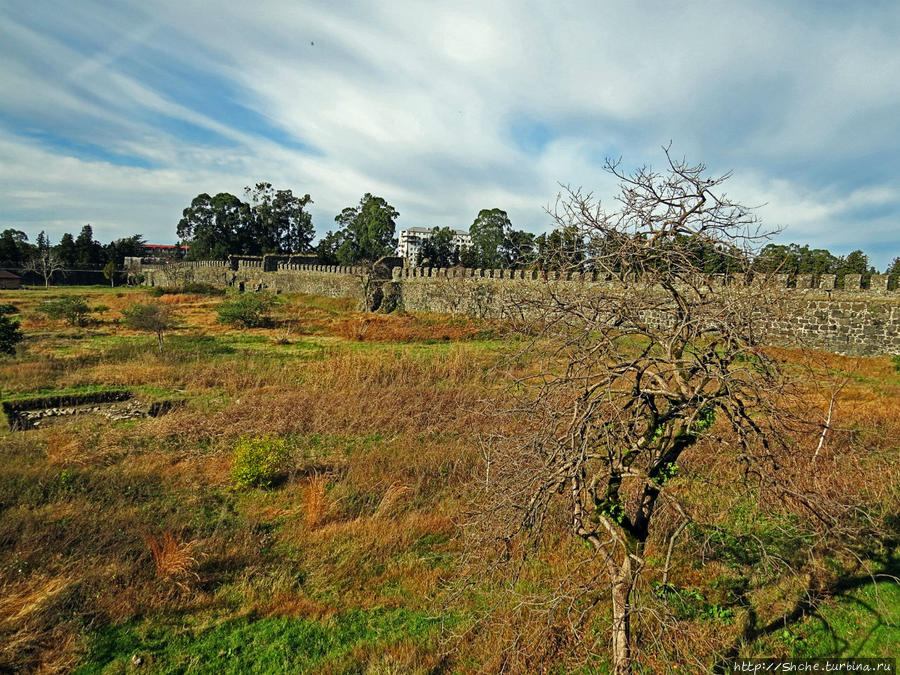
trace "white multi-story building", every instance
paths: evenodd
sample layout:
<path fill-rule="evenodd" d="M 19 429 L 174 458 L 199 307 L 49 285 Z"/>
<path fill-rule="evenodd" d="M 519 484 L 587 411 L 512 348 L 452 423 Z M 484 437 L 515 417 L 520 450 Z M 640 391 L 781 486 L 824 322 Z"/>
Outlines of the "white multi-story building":
<path fill-rule="evenodd" d="M 406 261 L 406 265 L 413 267 L 418 264 L 421 257 L 420 252 L 424 241 L 432 236 L 433 228 L 423 227 L 412 227 L 399 231 L 398 248 L 399 255 Z M 452 244 L 461 248 L 471 246 L 472 241 L 468 231 L 453 229 L 454 236 L 452 240 Z"/>

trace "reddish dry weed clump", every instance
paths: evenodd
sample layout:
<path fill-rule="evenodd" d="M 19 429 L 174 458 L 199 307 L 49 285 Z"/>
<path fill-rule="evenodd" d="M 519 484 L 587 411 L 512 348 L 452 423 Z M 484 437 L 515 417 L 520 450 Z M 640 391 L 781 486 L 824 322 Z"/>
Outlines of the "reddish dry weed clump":
<path fill-rule="evenodd" d="M 167 530 L 158 538 L 148 534 L 144 534 L 144 539 L 150 550 L 157 575 L 163 578 L 175 580 L 179 584 L 183 584 L 185 579 L 192 577 L 199 579 L 195 571 L 199 561 L 194 554 L 195 542 L 179 543 L 172 532 Z"/>

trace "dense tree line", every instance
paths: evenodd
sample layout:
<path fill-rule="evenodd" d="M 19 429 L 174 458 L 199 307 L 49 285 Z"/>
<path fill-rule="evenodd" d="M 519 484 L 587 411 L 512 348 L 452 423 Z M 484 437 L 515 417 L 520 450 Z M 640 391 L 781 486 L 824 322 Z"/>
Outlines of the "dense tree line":
<path fill-rule="evenodd" d="M 297 198 L 290 190 L 277 190 L 269 182 L 262 182 L 245 189 L 246 202 L 229 193 L 219 193 L 212 197 L 205 193 L 199 194 L 183 212 L 183 216 L 177 225 L 177 237 L 190 245 L 188 259 L 224 259 L 230 254 L 259 255 L 270 253 L 310 253 L 314 232 L 311 217 L 305 208 L 313 202 L 309 194 Z"/>
<path fill-rule="evenodd" d="M 253 188 L 245 188 L 246 202 L 228 193 L 198 195 L 184 212 L 178 227 L 178 236 L 191 246 L 189 256 L 194 259 L 224 259 L 230 252 L 252 255 L 267 253 L 314 253 L 326 264 L 352 265 L 396 254 L 396 209 L 381 197 L 366 193 L 357 205 L 344 208 L 334 219 L 337 225 L 313 246 L 314 228 L 305 207 L 313 202 L 309 195 L 295 198 L 290 190 L 275 190 L 270 183 L 259 183 Z M 620 242 L 585 239 L 575 227 L 559 227 L 539 236 L 514 228 L 506 212 L 498 208 L 480 210 L 469 229 L 471 245 L 458 245 L 451 227 L 435 227 L 422 245 L 418 262 L 422 266 L 447 267 L 558 269 L 578 259 L 589 265 L 619 247 Z M 841 257 L 809 246 L 769 244 L 750 263 L 755 271 L 794 274 L 870 274 L 875 272 L 862 250 Z M 724 249 L 721 244 L 697 235 L 673 234 L 669 245 L 690 256 L 708 274 L 727 273 L 745 267 L 744 252 Z M 885 272 L 900 277 L 900 257 Z"/>
<path fill-rule="evenodd" d="M 125 257 L 140 256 L 144 240 L 143 236 L 138 234 L 116 240 L 103 244 L 94 239 L 92 226 L 88 224 L 83 226 L 78 235 L 74 236 L 70 233 L 64 233 L 57 244 L 52 243 L 44 230 L 39 233 L 34 243 L 29 242 L 26 232 L 9 228 L 0 233 L 0 267 L 31 271 L 42 277 L 47 286 L 55 276 L 71 271 L 102 270 L 112 284 L 116 270 L 122 269 Z"/>
<path fill-rule="evenodd" d="M 179 240 L 189 246 L 188 259 L 225 259 L 229 254 L 260 255 L 268 253 L 315 253 L 324 264 L 353 265 L 395 255 L 397 210 L 383 198 L 366 192 L 357 205 L 344 208 L 334 219 L 337 226 L 313 244 L 315 232 L 308 206 L 314 202 L 308 193 L 299 198 L 290 190 L 275 189 L 271 183 L 261 182 L 244 189 L 244 201 L 231 193 L 199 194 L 183 212 L 176 229 Z M 506 211 L 498 208 L 480 210 L 469 229 L 471 244 L 460 246 L 451 227 L 435 227 L 421 248 L 418 265 L 443 267 L 559 269 L 577 259 L 587 267 L 619 246 L 619 242 L 586 239 L 575 227 L 559 227 L 539 236 L 514 228 Z M 57 270 L 86 269 L 106 269 L 109 276 L 122 267 L 124 256 L 140 256 L 144 238 L 139 234 L 102 244 L 94 239 L 91 225 L 85 225 L 76 237 L 67 232 L 53 245 L 43 231 L 32 244 L 24 231 L 10 228 L 0 233 L 0 267 L 30 269 L 42 273 L 48 280 Z M 750 268 L 758 272 L 796 274 L 870 275 L 876 272 L 860 249 L 839 257 L 826 250 L 791 244 L 767 244 L 750 263 Z M 728 273 L 744 266 L 744 252 L 726 249 L 697 235 L 673 234 L 669 244 L 688 256 L 708 274 Z M 895 278 L 900 277 L 900 256 L 884 272 Z"/>
<path fill-rule="evenodd" d="M 836 256 L 826 249 L 812 249 L 807 245 L 789 244 L 785 245 L 768 244 L 753 261 L 753 268 L 762 272 L 775 272 L 789 274 L 835 274 L 839 279 L 848 274 L 856 274 L 867 276 L 877 273 L 876 269 L 870 265 L 868 256 L 861 250 L 855 250 L 845 256 Z M 884 273 L 894 277 L 900 276 L 900 257 L 893 260 Z"/>
<path fill-rule="evenodd" d="M 264 182 L 245 188 L 245 202 L 230 193 L 220 193 L 213 196 L 203 193 L 194 198 L 177 225 L 177 235 L 189 248 L 188 259 L 225 259 L 229 254 L 260 255 L 271 253 L 293 254 L 316 253 L 324 263 L 350 265 L 365 261 L 372 262 L 395 253 L 397 242 L 395 236 L 397 211 L 383 198 L 367 193 L 361 199 L 358 205 L 344 208 L 335 218 L 338 228 L 330 231 L 313 247 L 314 229 L 307 207 L 313 202 L 309 194 L 299 197 L 294 196 L 291 190 L 276 190 L 271 183 Z"/>
<path fill-rule="evenodd" d="M 122 238 L 103 244 L 93 238 L 93 227 L 88 224 L 83 226 L 77 237 L 65 232 L 58 243 L 54 245 L 44 231 L 40 232 L 34 243 L 29 242 L 27 234 L 23 231 L 10 228 L 0 233 L 0 266 L 9 268 L 22 269 L 42 253 L 51 254 L 62 270 L 99 270 L 104 268 L 109 262 L 113 262 L 117 268 L 121 268 L 125 256 L 141 256 L 141 248 L 144 244 L 144 236 L 136 234 L 130 237 Z"/>

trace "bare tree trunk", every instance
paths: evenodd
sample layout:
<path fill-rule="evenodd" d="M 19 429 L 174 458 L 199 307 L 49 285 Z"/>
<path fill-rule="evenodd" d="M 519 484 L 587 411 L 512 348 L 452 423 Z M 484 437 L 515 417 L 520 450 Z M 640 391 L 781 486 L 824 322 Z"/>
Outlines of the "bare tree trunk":
<path fill-rule="evenodd" d="M 630 618 L 631 604 L 631 595 L 634 584 L 631 559 L 627 556 L 613 578 L 612 589 L 613 628 L 612 652 L 613 658 L 613 667 L 612 674 L 617 675 L 632 675 L 632 669 Z"/>
<path fill-rule="evenodd" d="M 827 433 L 830 428 L 837 395 L 838 391 L 832 392 L 832 393 L 828 412 L 817 447 L 812 457 L 811 461 L 813 464 L 816 460 L 825 443 Z"/>

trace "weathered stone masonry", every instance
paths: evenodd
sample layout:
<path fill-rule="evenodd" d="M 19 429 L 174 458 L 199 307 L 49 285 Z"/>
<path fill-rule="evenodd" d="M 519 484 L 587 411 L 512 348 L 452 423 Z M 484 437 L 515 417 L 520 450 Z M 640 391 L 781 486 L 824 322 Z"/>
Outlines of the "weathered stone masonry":
<path fill-rule="evenodd" d="M 900 290 L 889 290 L 887 276 L 873 275 L 867 289 L 862 289 L 860 275 L 845 276 L 843 289 L 834 289 L 834 275 L 798 275 L 788 290 L 795 304 L 795 311 L 790 320 L 772 324 L 772 333 L 779 343 L 792 343 L 795 336 L 807 342 L 838 353 L 865 355 L 900 354 Z M 429 311 L 485 317 L 500 317 L 518 284 L 568 283 L 589 286 L 597 281 L 582 275 L 563 279 L 552 273 L 544 280 L 534 271 L 412 268 L 393 267 L 391 280 L 376 280 L 382 287 L 386 307 L 399 306 L 411 311 Z M 177 268 L 162 266 L 145 266 L 143 272 L 148 284 L 165 286 L 180 281 L 190 280 L 246 290 L 294 291 L 328 297 L 352 297 L 363 303 L 368 280 L 365 268 L 317 265 L 283 260 L 265 262 L 261 259 L 239 258 L 227 262 L 203 261 L 177 264 Z M 787 288 L 789 281 L 787 275 L 778 280 Z"/>

